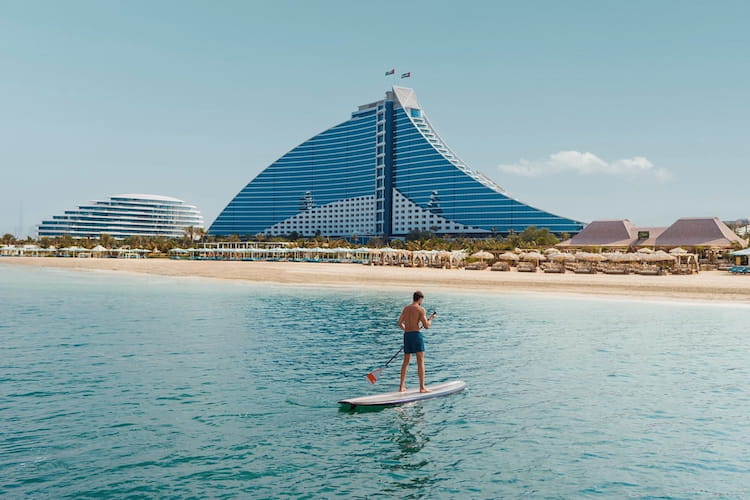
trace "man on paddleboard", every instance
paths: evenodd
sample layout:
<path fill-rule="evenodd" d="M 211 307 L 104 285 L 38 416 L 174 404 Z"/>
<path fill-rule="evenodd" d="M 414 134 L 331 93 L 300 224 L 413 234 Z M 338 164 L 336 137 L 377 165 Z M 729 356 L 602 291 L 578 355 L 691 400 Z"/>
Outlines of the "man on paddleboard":
<path fill-rule="evenodd" d="M 416 355 L 420 387 L 420 392 L 424 393 L 429 391 L 425 386 L 424 349 L 424 342 L 422 334 L 420 331 L 421 328 L 429 329 L 432 321 L 436 315 L 435 311 L 427 318 L 425 310 L 421 305 L 425 295 L 420 291 L 416 291 L 413 295 L 413 302 L 405 307 L 398 319 L 398 325 L 404 332 L 404 357 L 401 371 L 399 391 L 405 392 L 405 380 L 412 353 Z"/>

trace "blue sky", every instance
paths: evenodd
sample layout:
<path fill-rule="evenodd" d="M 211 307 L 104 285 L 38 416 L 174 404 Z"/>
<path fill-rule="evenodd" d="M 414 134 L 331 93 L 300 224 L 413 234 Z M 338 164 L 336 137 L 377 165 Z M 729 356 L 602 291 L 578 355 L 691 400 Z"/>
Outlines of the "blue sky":
<path fill-rule="evenodd" d="M 209 225 L 236 193 L 269 164 L 302 141 L 348 118 L 357 105 L 380 99 L 393 83 L 412 87 L 439 134 L 467 164 L 491 177 L 518 199 L 557 214 L 581 220 L 628 218 L 640 226 L 668 225 L 681 216 L 716 216 L 728 220 L 749 216 L 747 164 L 750 152 L 750 29 L 750 3 L 738 1 L 520 2 L 426 2 L 78 1 L 0 1 L 0 234 L 33 235 L 40 220 L 95 199 L 122 192 L 173 195 L 199 207 Z M 413 74 L 409 80 L 383 76 L 389 68 Z"/>

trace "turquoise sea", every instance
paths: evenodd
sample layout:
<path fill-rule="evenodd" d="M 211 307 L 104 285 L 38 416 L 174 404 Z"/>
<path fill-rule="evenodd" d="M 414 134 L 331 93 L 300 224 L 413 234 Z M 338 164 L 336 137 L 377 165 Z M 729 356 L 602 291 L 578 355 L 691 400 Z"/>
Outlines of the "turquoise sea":
<path fill-rule="evenodd" d="M 378 411 L 348 411 L 335 404 L 341 398 L 397 389 L 399 363 L 391 365 L 374 388 L 364 378 L 400 347 L 401 334 L 394 324 L 402 306 L 409 302 L 409 292 L 262 285 L 246 283 L 26 268 L 0 263 L 0 497 L 69 498 L 134 497 L 183 498 L 624 498 L 750 498 L 749 306 L 604 300 L 533 295 L 453 293 L 443 289 L 426 289 L 425 307 L 440 314 L 427 335 L 427 382 L 463 379 L 468 390 L 452 396 Z M 412 365 L 408 382 L 416 385 L 416 368 Z"/>

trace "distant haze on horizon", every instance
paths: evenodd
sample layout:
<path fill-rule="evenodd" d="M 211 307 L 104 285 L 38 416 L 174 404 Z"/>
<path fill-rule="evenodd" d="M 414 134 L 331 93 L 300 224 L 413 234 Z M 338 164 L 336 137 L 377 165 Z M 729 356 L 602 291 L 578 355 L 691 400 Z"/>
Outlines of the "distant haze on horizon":
<path fill-rule="evenodd" d="M 0 234 L 35 235 L 37 223 L 88 202 L 124 192 L 172 196 L 199 207 L 208 226 L 244 185 L 283 154 L 310 137 L 347 119 L 356 106 L 381 99 L 393 84 L 414 88 L 422 107 L 444 140 L 468 165 L 490 177 L 517 199 L 553 213 L 583 221 L 629 218 L 638 227 L 667 226 L 680 217 L 718 217 L 725 221 L 748 217 L 746 177 L 750 127 L 748 2 L 727 1 L 705 4 L 672 1 L 613 4 L 594 2 L 475 2 L 464 6 L 448 2 L 383 2 L 375 15 L 369 5 L 350 2 L 256 4 L 237 0 L 212 4 L 171 1 L 113 3 L 84 0 L 64 2 L 4 2 L 0 26 L 0 110 L 0 162 L 3 178 L 0 190 Z"/>

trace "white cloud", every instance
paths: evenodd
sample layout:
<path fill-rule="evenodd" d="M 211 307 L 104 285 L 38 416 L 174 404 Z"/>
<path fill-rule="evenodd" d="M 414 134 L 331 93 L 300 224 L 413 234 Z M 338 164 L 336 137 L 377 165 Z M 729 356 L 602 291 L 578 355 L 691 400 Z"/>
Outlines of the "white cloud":
<path fill-rule="evenodd" d="M 671 173 L 665 169 L 655 167 L 653 163 L 644 157 L 637 157 L 621 159 L 610 162 L 604 160 L 590 152 L 568 151 L 560 151 L 549 156 L 548 158 L 536 161 L 530 161 L 523 159 L 514 164 L 502 164 L 497 167 L 505 173 L 530 177 L 535 177 L 570 172 L 581 175 L 589 175 L 600 174 L 631 177 L 640 177 L 647 176 L 660 181 L 665 181 L 671 179 Z"/>

